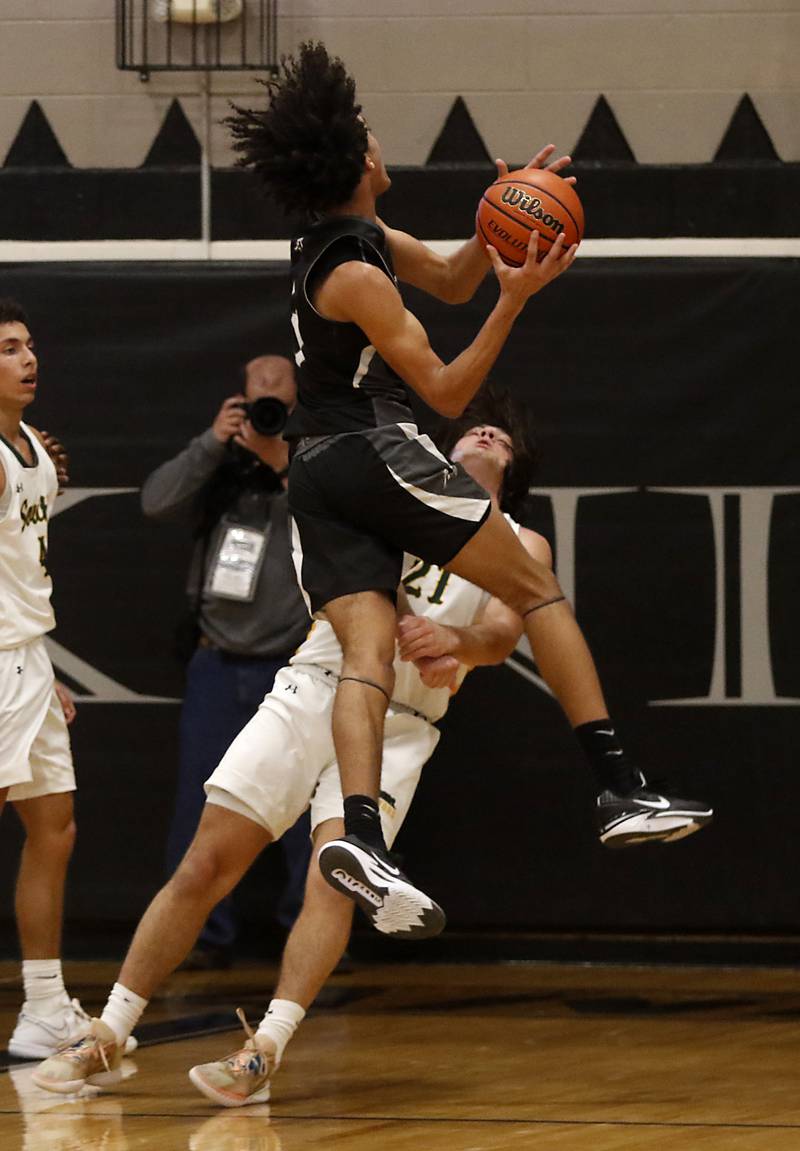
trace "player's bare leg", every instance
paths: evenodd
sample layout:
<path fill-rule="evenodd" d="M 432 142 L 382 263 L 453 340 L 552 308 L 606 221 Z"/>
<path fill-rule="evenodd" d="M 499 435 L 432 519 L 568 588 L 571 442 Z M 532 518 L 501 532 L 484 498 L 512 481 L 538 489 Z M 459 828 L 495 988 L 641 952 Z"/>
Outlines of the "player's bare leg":
<path fill-rule="evenodd" d="M 329 976 L 333 972 L 346 950 L 351 930 L 354 905 L 352 901 L 331 888 L 324 880 L 317 869 L 310 869 L 307 879 L 303 907 L 288 937 L 283 953 L 275 998 L 293 1001 L 307 1009 L 314 1000 Z M 343 820 L 328 820 L 315 829 L 313 840 L 316 849 L 342 836 L 344 831 Z"/>
<path fill-rule="evenodd" d="M 552 571 L 529 555 L 499 510 L 493 508 L 487 520 L 448 565 L 447 569 L 490 592 L 520 614 L 540 673 L 555 695 L 573 726 L 605 718 L 608 713 L 593 658 L 583 635 Z"/>
<path fill-rule="evenodd" d="M 344 795 L 363 795 L 378 800 L 385 714 L 394 685 L 393 663 L 395 650 L 396 610 L 388 595 L 375 591 L 366 591 L 337 598 L 326 605 L 325 613 L 341 645 L 343 654 L 342 670 L 334 704 L 332 727 Z"/>
<path fill-rule="evenodd" d="M 60 955 L 65 879 L 75 840 L 72 792 L 65 792 L 16 802 L 15 807 L 25 829 L 26 837 L 22 851 L 15 895 L 15 912 L 23 957 L 28 960 L 46 960 Z"/>
<path fill-rule="evenodd" d="M 42 1088 L 59 1093 L 74 1093 L 86 1083 L 108 1087 L 121 1079 L 121 1059 L 127 1039 L 155 990 L 177 967 L 191 949 L 212 907 L 233 889 L 258 854 L 271 842 L 271 835 L 257 823 L 212 803 L 206 805 L 195 837 L 177 871 L 150 904 L 137 929 L 121 971 L 100 1019 L 92 1020 L 90 1029 L 82 1039 L 44 1062 L 33 1075 L 34 1082 Z"/>
<path fill-rule="evenodd" d="M 192 948 L 209 913 L 216 903 L 230 893 L 259 854 L 272 841 L 269 833 L 257 823 L 210 802 L 205 805 L 197 833 L 175 873 L 151 902 L 138 926 L 120 972 L 119 983 L 148 1000 L 159 985 L 176 969 Z"/>
<path fill-rule="evenodd" d="M 387 934 L 416 939 L 437 934 L 444 928 L 445 914 L 431 898 L 413 886 L 391 860 L 383 838 L 378 805 L 385 714 L 394 685 L 396 610 L 388 595 L 373 590 L 337 598 L 326 605 L 325 612 L 343 649 L 343 664 L 333 709 L 332 732 L 338 760 L 344 801 L 344 836 L 324 844 L 318 855 L 320 870 L 330 885 L 359 904 L 378 931 Z"/>
<path fill-rule="evenodd" d="M 60 958 L 65 880 L 75 838 L 72 792 L 64 792 L 16 801 L 15 806 L 26 832 L 15 893 L 15 908 L 22 955 L 22 970 L 25 998 L 8 1046 L 11 1053 L 22 1058 L 43 1058 L 83 1030 L 88 1020 L 77 1000 L 71 1000 L 65 988 Z"/>
<path fill-rule="evenodd" d="M 243 1047 L 220 1060 L 193 1067 L 188 1074 L 194 1085 L 213 1102 L 229 1107 L 265 1102 L 269 1098 L 270 1082 L 281 1062 L 286 1045 L 346 949 L 352 924 L 353 906 L 351 900 L 331 889 L 315 867 L 308 872 L 303 907 L 285 944 L 278 983 L 268 1009 L 255 1033 L 247 1026 L 247 1038 Z M 342 820 L 332 819 L 317 827 L 314 833 L 315 850 L 341 837 L 345 828 Z"/>
<path fill-rule="evenodd" d="M 529 555 L 496 507 L 484 524 L 448 566 L 449 570 L 486 589 L 520 613 L 540 673 L 561 704 L 598 779 L 606 780 L 610 774 L 616 783 L 603 782 L 597 799 L 596 818 L 600 841 L 607 847 L 621 847 L 650 842 L 668 843 L 696 832 L 713 819 L 713 809 L 701 802 L 652 791 L 642 773 L 626 760 L 608 711 L 590 650 L 552 572 Z"/>

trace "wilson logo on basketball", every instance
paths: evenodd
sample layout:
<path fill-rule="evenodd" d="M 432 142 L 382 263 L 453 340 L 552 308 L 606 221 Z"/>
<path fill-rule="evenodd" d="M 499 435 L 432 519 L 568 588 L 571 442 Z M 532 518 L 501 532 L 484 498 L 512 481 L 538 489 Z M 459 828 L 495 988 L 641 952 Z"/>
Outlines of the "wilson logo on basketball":
<path fill-rule="evenodd" d="M 501 202 L 520 211 L 551 229 L 557 234 L 564 231 L 564 226 L 561 220 L 544 211 L 541 200 L 512 185 L 504 189 Z"/>

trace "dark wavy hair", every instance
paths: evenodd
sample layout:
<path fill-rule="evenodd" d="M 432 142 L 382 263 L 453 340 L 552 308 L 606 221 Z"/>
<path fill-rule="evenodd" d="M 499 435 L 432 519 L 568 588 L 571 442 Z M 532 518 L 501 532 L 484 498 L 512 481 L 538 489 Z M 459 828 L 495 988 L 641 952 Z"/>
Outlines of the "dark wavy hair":
<path fill-rule="evenodd" d="M 0 300 L 0 324 L 19 323 L 29 326 L 28 318 L 23 308 L 14 300 L 9 297 L 2 297 Z"/>
<path fill-rule="evenodd" d="M 512 438 L 513 457 L 504 474 L 500 495 L 500 509 L 518 519 L 540 461 L 540 451 L 531 425 L 528 411 L 524 404 L 507 389 L 487 380 L 459 418 L 450 424 L 444 438 L 444 449 L 449 454 L 459 439 L 471 429 L 484 424 L 500 428 Z"/>
<path fill-rule="evenodd" d="M 278 203 L 287 211 L 321 212 L 349 201 L 361 179 L 368 146 L 367 127 L 360 117 L 361 105 L 356 102 L 355 82 L 339 58 L 330 56 L 322 42 L 305 41 L 294 55 L 283 56 L 277 76 L 259 82 L 267 89 L 268 103 L 264 110 L 242 108 L 233 104 L 234 113 L 224 120 L 234 138 L 233 149 L 239 153 L 238 165 L 253 170 Z"/>

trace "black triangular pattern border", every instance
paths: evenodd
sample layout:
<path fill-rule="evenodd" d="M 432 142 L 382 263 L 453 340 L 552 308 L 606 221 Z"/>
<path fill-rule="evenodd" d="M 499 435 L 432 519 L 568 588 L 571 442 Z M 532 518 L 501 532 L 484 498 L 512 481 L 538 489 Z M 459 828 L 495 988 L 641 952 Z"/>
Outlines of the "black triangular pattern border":
<path fill-rule="evenodd" d="M 141 166 L 143 168 L 198 167 L 201 162 L 202 149 L 199 141 L 178 97 L 171 101 L 160 127 Z"/>
<path fill-rule="evenodd" d="M 575 162 L 598 164 L 611 163 L 637 164 L 637 160 L 611 106 L 605 96 L 601 94 L 597 99 L 588 119 L 571 153 Z"/>
<path fill-rule="evenodd" d="M 711 163 L 771 162 L 782 163 L 771 138 L 749 94 L 745 93 L 738 102 Z"/>
<path fill-rule="evenodd" d="M 39 101 L 34 99 L 29 105 L 18 130 L 8 150 L 3 164 L 3 168 L 71 168 L 71 164 Z"/>
<path fill-rule="evenodd" d="M 442 127 L 430 150 L 425 166 L 435 166 L 443 164 L 492 164 L 491 157 L 480 132 L 475 124 L 464 98 L 459 95 L 452 104 Z"/>
<path fill-rule="evenodd" d="M 783 163 L 749 94 L 744 93 L 735 107 L 711 164 L 736 162 Z M 72 168 L 71 163 L 38 100 L 33 99 L 29 105 L 3 163 L 3 168 L 55 167 Z M 575 162 L 590 164 L 638 163 L 606 96 L 600 94 L 572 152 Z M 454 163 L 473 164 L 491 164 L 490 154 L 463 98 L 459 95 L 453 102 L 423 167 Z M 198 166 L 201 158 L 201 146 L 177 96 L 171 102 L 142 164 L 142 168 Z M 453 142 L 463 147 L 452 150 Z"/>
<path fill-rule="evenodd" d="M 193 132 L 190 140 L 182 107 L 171 104 L 142 166 L 128 169 L 73 168 L 35 100 L 26 111 L 26 119 L 42 131 L 45 147 L 38 162 L 23 148 L 21 157 L 13 144 L 0 175 L 0 235 L 9 240 L 117 240 L 198 238 L 200 234 L 200 184 L 196 158 L 200 150 Z M 795 205 L 800 201 L 800 163 L 776 161 L 771 146 L 765 151 L 762 136 L 759 154 L 696 164 L 659 165 L 575 157 L 582 198 L 587 205 L 587 238 L 665 237 L 783 237 L 800 235 Z M 413 232 L 422 239 L 459 239 L 470 232 L 476 204 L 493 171 L 485 160 L 392 168 L 393 185 L 383 206 L 394 227 Z M 252 174 L 232 166 L 212 171 L 212 234 L 215 240 L 286 239 L 298 221 L 287 219 L 263 194 Z M 733 126 L 749 104 L 743 96 L 730 120 Z M 453 167 L 461 168 L 460 180 L 453 182 Z M 762 209 L 765 201 L 773 207 L 766 218 Z"/>

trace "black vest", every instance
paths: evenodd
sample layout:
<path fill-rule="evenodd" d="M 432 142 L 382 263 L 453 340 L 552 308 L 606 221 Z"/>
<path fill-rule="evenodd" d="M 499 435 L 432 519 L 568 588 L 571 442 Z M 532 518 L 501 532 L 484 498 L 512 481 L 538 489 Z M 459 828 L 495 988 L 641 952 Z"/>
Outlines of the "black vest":
<path fill-rule="evenodd" d="M 315 287 L 340 264 L 352 261 L 367 262 L 377 267 L 396 283 L 385 232 L 377 225 L 361 217 L 326 217 L 291 242 L 292 320 L 298 370 L 298 402 L 285 431 L 286 438 L 354 431 L 399 422 L 414 422 L 407 389 L 400 377 L 383 361 L 358 325 L 325 319 L 314 308 L 311 301 Z"/>

